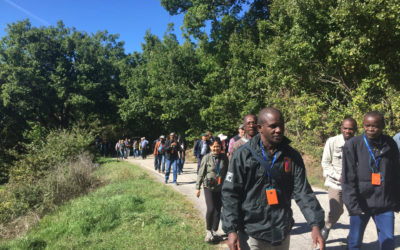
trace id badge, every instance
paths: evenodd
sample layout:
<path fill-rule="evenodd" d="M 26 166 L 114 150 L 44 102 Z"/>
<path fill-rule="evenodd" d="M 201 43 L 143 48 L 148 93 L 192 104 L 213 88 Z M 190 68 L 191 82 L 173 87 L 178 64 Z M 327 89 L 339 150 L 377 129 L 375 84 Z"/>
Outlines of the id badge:
<path fill-rule="evenodd" d="M 381 185 L 381 174 L 379 173 L 372 173 L 371 180 L 372 185 L 379 185 L 377 186 Z"/>
<path fill-rule="evenodd" d="M 266 189 L 266 193 L 267 199 L 269 205 L 275 205 L 279 204 L 277 194 L 276 189 Z"/>

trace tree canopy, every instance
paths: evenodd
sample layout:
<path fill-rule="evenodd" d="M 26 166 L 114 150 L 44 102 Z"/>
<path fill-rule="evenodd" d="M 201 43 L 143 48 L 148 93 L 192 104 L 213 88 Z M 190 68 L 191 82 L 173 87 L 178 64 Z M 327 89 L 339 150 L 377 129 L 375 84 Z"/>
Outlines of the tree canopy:
<path fill-rule="evenodd" d="M 392 135 L 400 129 L 400 72 L 400 4 L 395 0 L 382 1 L 298 0 L 271 1 L 267 0 L 236 0 L 230 1 L 212 0 L 160 0 L 161 5 L 172 15 L 183 13 L 185 42 L 180 45 L 174 33 L 174 27 L 170 24 L 161 38 L 147 31 L 142 44 L 142 51 L 126 54 L 118 36 L 102 31 L 92 34 L 65 27 L 61 21 L 55 26 L 35 28 L 26 20 L 8 25 L 7 34 L 0 41 L 0 141 L 0 153 L 3 157 L 0 168 L 14 159 L 8 150 L 17 147 L 19 142 L 32 140 L 54 128 L 69 128 L 78 123 L 101 135 L 112 130 L 114 134 L 136 136 L 145 135 L 151 138 L 173 131 L 194 139 L 207 129 L 218 133 L 222 132 L 233 136 L 244 115 L 257 113 L 262 107 L 273 106 L 281 109 L 285 116 L 287 134 L 297 145 L 310 145 L 302 150 L 310 154 L 312 147 L 321 145 L 327 137 L 338 133 L 341 120 L 347 116 L 352 116 L 361 124 L 363 115 L 369 110 L 378 110 L 384 113 L 387 123 L 386 132 Z"/>

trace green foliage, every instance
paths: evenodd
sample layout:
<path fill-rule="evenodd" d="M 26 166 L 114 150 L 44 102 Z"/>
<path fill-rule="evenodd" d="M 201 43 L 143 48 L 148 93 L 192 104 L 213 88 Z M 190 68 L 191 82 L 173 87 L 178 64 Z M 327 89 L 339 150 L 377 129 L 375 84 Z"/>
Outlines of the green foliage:
<path fill-rule="evenodd" d="M 57 130 L 51 131 L 41 143 L 35 142 L 26 145 L 27 154 L 18 157 L 20 158 L 15 164 L 10 174 L 11 182 L 16 181 L 16 182 L 34 180 L 40 178 L 48 172 L 52 170 L 61 162 L 75 159 L 80 154 L 91 151 L 91 147 L 90 147 L 94 140 L 94 136 L 86 130 L 75 127 L 71 130 Z"/>
<path fill-rule="evenodd" d="M 93 135 L 84 130 L 75 127 L 72 131 L 63 130 L 51 131 L 46 138 L 41 141 L 36 141 L 26 146 L 27 153 L 19 157 L 11 171 L 9 183 L 4 186 L 3 194 L 0 198 L 0 221 L 4 223 L 23 215 L 30 211 L 34 211 L 42 214 L 49 210 L 53 210 L 56 205 L 61 203 L 84 192 L 93 185 L 95 180 L 92 173 L 96 167 L 89 153 L 94 139 Z"/>
<path fill-rule="evenodd" d="M 45 216 L 40 223 L 26 234 L 14 240 L 2 242 L 0 248 L 27 249 L 31 246 L 45 246 L 50 249 L 198 249 L 215 249 L 215 247 L 204 242 L 204 220 L 193 214 L 194 208 L 192 203 L 188 202 L 184 196 L 157 182 L 143 170 L 126 162 L 120 162 L 108 160 L 97 171 L 98 177 L 109 184 L 96 190 L 85 196 L 73 200 L 61 207 L 53 214 Z"/>
<path fill-rule="evenodd" d="M 360 125 L 365 112 L 376 109 L 384 113 L 387 124 L 386 133 L 391 135 L 400 130 L 399 76 L 400 46 L 400 6 L 396 0 L 346 1 L 328 0 L 284 0 L 280 1 L 258 0 L 215 1 L 161 0 L 161 4 L 172 15 L 184 13 L 185 43 L 179 44 L 170 24 L 162 39 L 147 31 L 142 46 L 142 52 L 126 55 L 123 50 L 123 42 L 117 42 L 118 36 L 102 32 L 92 35 L 65 27 L 61 22 L 55 27 L 32 28 L 28 20 L 8 25 L 8 34 L 0 42 L 0 115 L 5 118 L 0 121 L 0 180 L 6 180 L 8 166 L 15 160 L 9 149 L 18 149 L 19 141 L 34 141 L 47 131 L 56 128 L 69 128 L 77 123 L 103 137 L 138 136 L 145 135 L 152 139 L 175 130 L 190 139 L 197 138 L 205 130 L 221 131 L 233 137 L 244 115 L 255 114 L 265 106 L 276 106 L 285 114 L 287 135 L 293 140 L 302 152 L 314 154 L 327 138 L 338 133 L 341 120 L 347 116 L 353 116 Z"/>
<path fill-rule="evenodd" d="M 61 128 L 68 129 L 78 123 L 83 127 L 100 130 L 108 125 L 119 121 L 118 108 L 115 100 L 124 94 L 119 82 L 120 67 L 125 63 L 125 55 L 122 42 L 117 41 L 118 35 L 111 35 L 104 31 L 89 35 L 85 32 L 78 31 L 74 28 L 67 28 L 61 21 L 54 27 L 32 27 L 30 21 L 26 20 L 7 25 L 7 35 L 0 40 L 0 160 L 0 182 L 8 178 L 7 168 L 14 160 L 7 151 L 14 149 L 20 153 L 24 153 L 18 146 L 19 142 L 29 142 L 46 135 L 47 131 Z"/>

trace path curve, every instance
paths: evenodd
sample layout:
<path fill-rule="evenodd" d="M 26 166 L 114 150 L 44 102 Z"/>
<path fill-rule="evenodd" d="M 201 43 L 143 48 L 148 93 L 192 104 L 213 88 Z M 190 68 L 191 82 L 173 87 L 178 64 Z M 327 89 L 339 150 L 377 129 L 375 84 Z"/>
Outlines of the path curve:
<path fill-rule="evenodd" d="M 182 175 L 178 175 L 178 185 L 176 186 L 172 184 L 172 172 L 170 175 L 170 182 L 165 186 L 169 188 L 173 188 L 186 196 L 188 200 L 192 201 L 199 214 L 203 218 L 205 218 L 206 208 L 203 191 L 202 189 L 201 192 L 200 198 L 195 198 L 195 184 L 197 176 L 196 173 L 197 163 L 185 163 Z M 311 239 L 310 227 L 307 224 L 297 204 L 293 200 L 292 206 L 295 224 L 291 233 L 290 250 L 306 250 L 313 249 Z M 331 231 L 328 239 L 326 243 L 326 249 L 333 250 L 345 250 L 346 248 L 345 240 L 347 236 L 349 227 L 349 217 L 345 208 L 345 212 L 341 217 L 338 222 Z M 147 159 L 136 158 L 130 157 L 127 161 L 144 169 L 154 176 L 155 180 L 164 183 L 164 174 L 154 170 L 154 159 L 152 155 L 149 155 Z M 377 237 L 375 225 L 371 219 L 365 231 L 362 250 L 372 250 L 379 249 L 377 242 Z M 313 187 L 313 189 L 322 207 L 327 211 L 328 205 L 328 198 L 327 191 L 325 190 Z M 395 229 L 396 249 L 400 249 L 400 231 L 399 214 L 396 214 L 395 225 Z M 227 245 L 221 245 L 221 249 L 227 249 Z M 223 233 L 220 225 L 219 233 Z"/>

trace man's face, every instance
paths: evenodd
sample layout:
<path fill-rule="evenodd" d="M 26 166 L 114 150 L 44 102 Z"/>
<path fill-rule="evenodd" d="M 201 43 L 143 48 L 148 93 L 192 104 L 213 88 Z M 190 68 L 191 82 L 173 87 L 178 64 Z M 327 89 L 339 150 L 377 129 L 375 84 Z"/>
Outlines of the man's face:
<path fill-rule="evenodd" d="M 171 141 L 174 140 L 175 135 L 174 134 L 170 134 L 170 139 Z"/>
<path fill-rule="evenodd" d="M 244 129 L 240 129 L 238 130 L 239 132 L 239 136 L 242 137 L 243 137 L 244 133 L 245 133 Z"/>
<path fill-rule="evenodd" d="M 206 141 L 207 140 L 207 136 L 202 136 L 202 141 Z"/>
<path fill-rule="evenodd" d="M 382 122 L 379 116 L 367 116 L 364 118 L 364 122 L 363 125 L 365 133 L 368 139 L 372 139 L 373 140 L 379 138 L 379 137 L 382 133 L 383 127 L 384 129 L 383 120 Z"/>
<path fill-rule="evenodd" d="M 252 137 L 256 135 L 257 133 L 257 126 L 255 116 L 247 116 L 244 121 L 244 125 L 245 131 L 246 134 Z"/>
<path fill-rule="evenodd" d="M 342 122 L 341 129 L 341 133 L 343 136 L 345 140 L 347 140 L 353 137 L 355 133 L 356 129 L 356 127 L 353 121 L 349 120 L 345 120 Z"/>
<path fill-rule="evenodd" d="M 258 125 L 258 131 L 261 135 L 268 143 L 272 145 L 276 145 L 283 141 L 284 135 L 284 123 L 282 117 L 277 113 L 269 113 L 267 114 L 267 118 L 265 121 L 262 125 Z"/>

